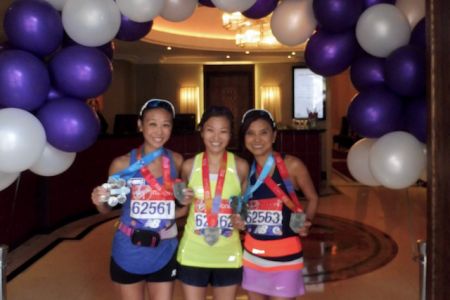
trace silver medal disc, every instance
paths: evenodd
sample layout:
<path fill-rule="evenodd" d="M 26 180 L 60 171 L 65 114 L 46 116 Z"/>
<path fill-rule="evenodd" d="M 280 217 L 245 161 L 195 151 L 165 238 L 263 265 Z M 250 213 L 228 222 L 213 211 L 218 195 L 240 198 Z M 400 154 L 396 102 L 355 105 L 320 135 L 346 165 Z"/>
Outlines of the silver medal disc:
<path fill-rule="evenodd" d="M 211 246 L 215 244 L 218 240 L 220 236 L 221 231 L 220 227 L 206 227 L 204 230 L 204 238 L 207 244 Z"/>
<path fill-rule="evenodd" d="M 292 213 L 291 215 L 289 224 L 292 231 L 296 233 L 298 233 L 300 229 L 301 228 L 303 227 L 306 219 L 306 214 L 302 212 L 298 212 L 296 213 Z"/>

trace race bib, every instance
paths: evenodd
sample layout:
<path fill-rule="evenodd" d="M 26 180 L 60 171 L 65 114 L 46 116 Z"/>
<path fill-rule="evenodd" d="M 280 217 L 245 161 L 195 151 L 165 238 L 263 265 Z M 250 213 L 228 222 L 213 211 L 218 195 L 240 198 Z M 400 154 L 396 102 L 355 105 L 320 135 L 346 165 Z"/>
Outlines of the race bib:
<path fill-rule="evenodd" d="M 222 231 L 227 230 L 232 230 L 233 228 L 231 222 L 231 218 L 232 210 L 229 204 L 228 199 L 222 199 L 220 205 L 218 216 L 218 227 L 222 229 Z M 203 232 L 206 227 L 208 227 L 207 219 L 206 208 L 205 204 L 203 200 L 196 200 L 194 206 L 195 228 L 196 232 L 199 233 Z"/>
<path fill-rule="evenodd" d="M 131 185 L 130 217 L 141 221 L 145 227 L 149 227 L 154 229 L 163 228 L 165 224 L 168 224 L 175 219 L 175 203 L 173 199 L 173 194 L 164 190 L 161 192 L 155 189 L 153 189 L 148 185 Z"/>
<path fill-rule="evenodd" d="M 278 236 L 282 235 L 282 223 L 283 219 L 282 212 L 282 201 L 276 198 L 266 199 L 253 200 L 249 201 L 248 215 L 246 220 L 247 226 L 247 230 L 252 233 L 257 234 L 271 236 Z"/>

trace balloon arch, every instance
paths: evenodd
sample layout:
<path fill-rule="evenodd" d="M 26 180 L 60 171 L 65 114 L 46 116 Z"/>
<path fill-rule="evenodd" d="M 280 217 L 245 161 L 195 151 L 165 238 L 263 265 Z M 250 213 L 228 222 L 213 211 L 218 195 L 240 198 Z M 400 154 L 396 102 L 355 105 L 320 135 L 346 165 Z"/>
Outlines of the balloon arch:
<path fill-rule="evenodd" d="M 86 100 L 103 94 L 111 83 L 112 73 L 111 61 L 113 54 L 112 40 L 137 41 L 149 33 L 156 15 L 175 23 L 191 17 L 198 4 L 229 12 L 241 11 L 248 18 L 259 19 L 272 13 L 271 28 L 278 41 L 290 47 L 306 42 L 305 62 L 312 71 L 324 76 L 333 76 L 350 68 L 351 80 L 358 91 L 347 110 L 350 124 L 363 138 L 350 149 L 348 157 L 349 170 L 356 179 L 367 185 L 381 185 L 391 188 L 406 188 L 417 180 L 425 167 L 426 117 L 425 84 L 425 0 L 169 0 L 16 0 L 7 9 L 4 20 L 4 29 L 8 40 L 0 44 L 0 133 L 0 191 L 12 184 L 21 172 L 28 169 L 39 175 L 52 176 L 64 172 L 73 162 L 77 153 L 86 149 L 94 143 L 99 133 L 99 122 L 95 114 L 86 104 Z M 32 21 L 35 26 L 26 26 Z"/>

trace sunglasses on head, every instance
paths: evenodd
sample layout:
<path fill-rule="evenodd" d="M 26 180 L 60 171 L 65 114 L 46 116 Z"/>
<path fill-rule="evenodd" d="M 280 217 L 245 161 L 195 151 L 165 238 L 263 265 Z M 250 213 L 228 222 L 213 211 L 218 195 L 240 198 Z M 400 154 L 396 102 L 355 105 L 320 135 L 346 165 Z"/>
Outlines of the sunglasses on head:
<path fill-rule="evenodd" d="M 264 109 L 250 109 L 244 113 L 242 118 L 241 123 L 242 124 L 249 118 L 257 116 L 270 119 L 274 128 L 276 127 L 276 124 L 272 115 L 270 112 Z"/>
<path fill-rule="evenodd" d="M 143 113 L 146 109 L 157 108 L 163 108 L 167 110 L 172 113 L 173 118 L 175 118 L 175 109 L 172 103 L 167 100 L 161 99 L 151 99 L 147 101 L 146 101 L 140 110 L 139 116 L 142 117 Z"/>

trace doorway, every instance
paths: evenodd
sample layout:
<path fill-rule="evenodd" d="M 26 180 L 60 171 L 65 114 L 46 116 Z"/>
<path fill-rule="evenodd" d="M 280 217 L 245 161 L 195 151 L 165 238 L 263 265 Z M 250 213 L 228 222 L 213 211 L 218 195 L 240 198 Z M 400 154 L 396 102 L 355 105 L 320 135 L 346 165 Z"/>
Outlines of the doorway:
<path fill-rule="evenodd" d="M 235 120 L 233 127 L 232 137 L 229 147 L 235 150 L 240 151 L 239 135 L 239 128 L 242 115 L 249 109 L 254 107 L 254 65 L 204 65 L 204 97 L 205 109 L 212 105 L 224 106 L 229 108 L 233 114 Z"/>

